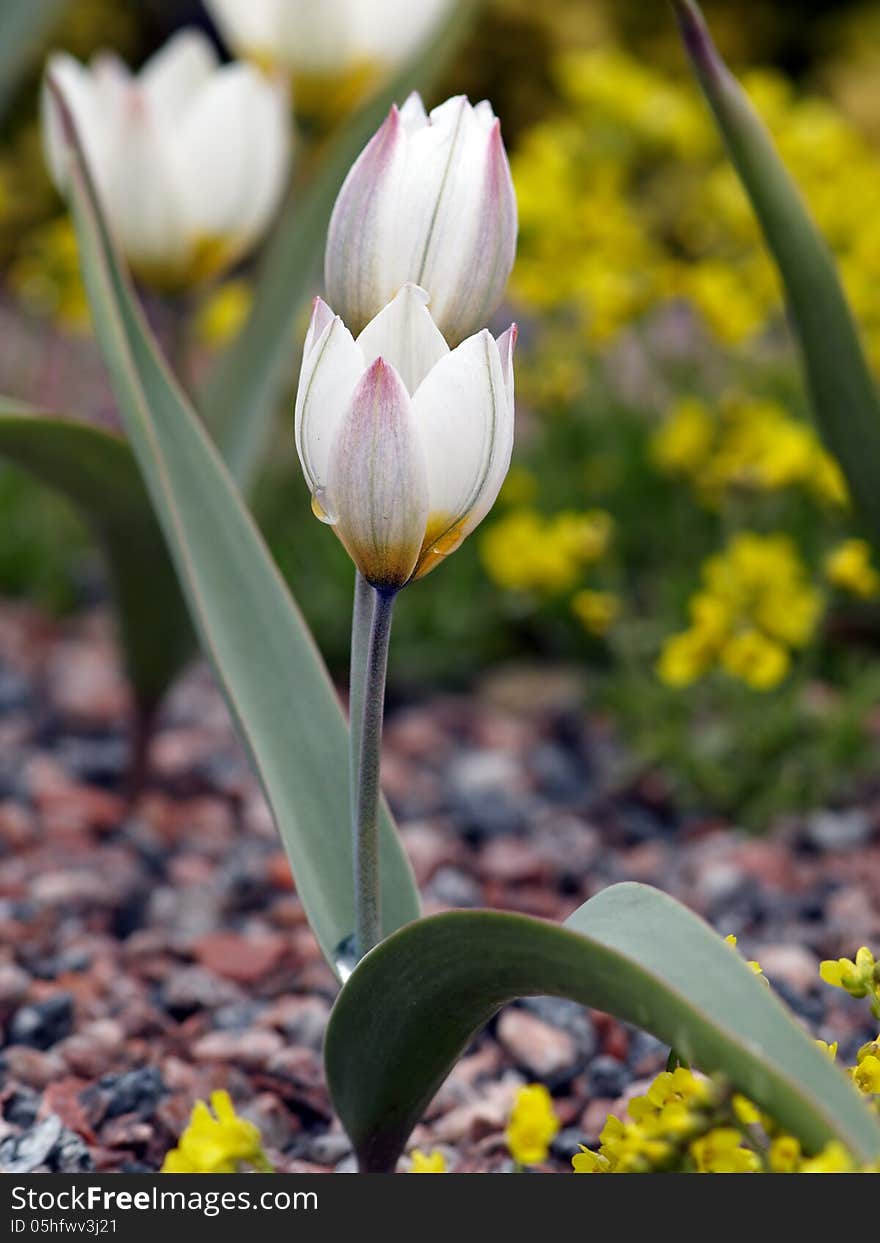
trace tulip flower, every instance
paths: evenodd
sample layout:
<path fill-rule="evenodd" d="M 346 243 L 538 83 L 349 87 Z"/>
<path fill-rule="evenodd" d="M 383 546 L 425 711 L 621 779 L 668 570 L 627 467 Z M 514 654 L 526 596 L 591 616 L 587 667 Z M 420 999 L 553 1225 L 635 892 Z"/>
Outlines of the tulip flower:
<path fill-rule="evenodd" d="M 508 469 L 513 441 L 514 407 L 513 354 L 517 331 L 513 325 L 497 340 L 485 329 L 451 350 L 429 313 L 427 292 L 408 283 L 354 340 L 342 319 L 317 298 L 304 350 L 295 414 L 296 445 L 317 515 L 333 527 L 366 581 L 386 595 L 425 575 L 458 546 L 491 509 Z"/>
<path fill-rule="evenodd" d="M 446 338 L 455 343 L 482 327 L 501 301 L 514 259 L 517 227 L 516 202 L 499 124 L 487 100 L 473 108 L 465 97 L 454 97 L 427 114 L 419 96 L 413 93 L 399 111 L 395 106 L 352 168 L 339 193 L 330 223 L 325 262 L 325 281 L 328 298 L 352 329 L 359 332 L 409 282 L 428 291 L 433 319 Z"/>
<path fill-rule="evenodd" d="M 424 41 L 454 0 L 274 0 L 205 0 L 225 40 L 237 53 L 261 64 L 282 68 L 296 77 L 332 79 L 369 68 L 390 68 L 402 62 Z"/>
<path fill-rule="evenodd" d="M 209 40 L 198 32 L 183 31 L 174 37 L 134 76 L 116 56 L 99 53 L 87 68 L 63 52 L 50 57 L 47 74 L 64 96 L 79 130 L 96 188 L 111 227 L 136 276 L 162 289 L 176 289 L 212 277 L 238 260 L 261 237 L 281 199 L 288 172 L 290 120 L 285 88 L 244 64 L 221 65 Z M 55 104 L 44 91 L 44 142 L 49 170 L 62 194 L 66 188 L 66 149 Z"/>

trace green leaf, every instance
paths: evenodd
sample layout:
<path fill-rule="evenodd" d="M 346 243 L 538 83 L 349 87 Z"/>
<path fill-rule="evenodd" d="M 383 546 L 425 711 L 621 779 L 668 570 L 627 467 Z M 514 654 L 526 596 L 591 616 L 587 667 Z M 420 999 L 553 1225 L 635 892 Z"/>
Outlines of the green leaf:
<path fill-rule="evenodd" d="M 478 0 L 459 0 L 439 27 L 434 37 L 383 91 L 366 102 L 344 126 L 312 181 L 302 193 L 292 193 L 281 221 L 262 258 L 251 315 L 236 340 L 217 365 L 205 387 L 201 403 L 216 440 L 234 477 L 245 490 L 260 462 L 283 389 L 289 381 L 299 354 L 294 344 L 299 313 L 314 291 L 333 204 L 351 165 L 395 101 L 401 101 L 414 89 L 426 90 L 449 61 L 473 19 Z"/>
<path fill-rule="evenodd" d="M 292 864 L 299 895 L 325 956 L 335 969 L 338 945 L 353 933 L 354 917 L 347 770 L 347 729 L 335 691 L 312 638 L 222 460 L 157 349 L 102 218 L 70 114 L 56 88 L 55 93 L 69 144 L 72 206 L 85 281 L 99 343 L 107 363 L 128 435 L 178 574 L 193 619 L 265 791 Z M 418 898 L 408 863 L 386 810 L 382 821 L 383 911 L 386 932 L 418 916 Z"/>
<path fill-rule="evenodd" d="M 0 118 L 4 115 L 21 81 L 35 66 L 35 59 L 64 6 L 66 0 L 3 0 L 0 10 Z"/>
<path fill-rule="evenodd" d="M 673 0 L 690 60 L 712 110 L 734 166 L 749 196 L 785 286 L 792 320 L 801 349 L 813 406 L 826 443 L 840 462 L 856 504 L 869 527 L 875 544 L 880 548 L 880 408 L 874 383 L 831 253 L 814 224 L 798 190 L 784 166 L 765 127 L 742 88 L 719 57 L 697 5 L 690 0 Z"/>
<path fill-rule="evenodd" d="M 118 611 L 120 632 L 139 706 L 144 716 L 151 714 L 169 683 L 193 648 L 188 614 L 164 542 L 130 448 L 121 437 L 86 422 L 37 411 L 11 399 L 0 397 L 0 453 L 67 497 L 84 514 L 105 554 Z"/>
<path fill-rule="evenodd" d="M 703 1072 L 719 1071 L 812 1149 L 837 1136 L 863 1161 L 880 1155 L 880 1125 L 847 1081 L 742 958 L 698 917 L 666 895 L 646 886 L 630 883 L 609 887 L 578 909 L 563 927 L 522 916 L 491 911 L 453 912 L 424 919 L 394 935 L 363 958 L 338 997 L 326 1034 L 325 1059 L 331 1097 L 366 1172 L 392 1171 L 412 1129 L 471 1038 L 504 1003 L 527 995 L 555 995 L 606 1011 L 654 1033 Z"/>

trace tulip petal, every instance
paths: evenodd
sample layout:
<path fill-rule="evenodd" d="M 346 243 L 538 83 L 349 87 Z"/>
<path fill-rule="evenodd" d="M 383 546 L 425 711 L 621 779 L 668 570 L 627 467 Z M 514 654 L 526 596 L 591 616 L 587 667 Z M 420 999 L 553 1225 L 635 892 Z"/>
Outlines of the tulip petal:
<path fill-rule="evenodd" d="M 514 419 L 511 355 L 516 334 L 512 329 L 496 342 L 486 329 L 462 343 L 435 366 L 415 394 L 413 405 L 428 467 L 430 513 L 422 574 L 433 567 L 432 553 L 443 555 L 452 551 L 475 528 L 493 505 L 509 467 L 513 441 Z"/>
<path fill-rule="evenodd" d="M 174 124 L 195 95 L 217 69 L 219 61 L 211 41 L 199 30 L 186 29 L 177 33 L 145 63 L 139 75 L 139 82 L 151 106 L 170 124 Z"/>
<path fill-rule="evenodd" d="M 47 68 L 47 77 L 57 85 L 70 109 L 84 148 L 90 171 L 103 197 L 106 189 L 106 175 L 108 164 L 108 131 L 102 120 L 98 97 L 89 71 L 67 53 L 56 53 L 50 57 Z M 41 102 L 43 117 L 43 139 L 46 162 L 54 184 L 64 194 L 68 178 L 66 169 L 68 145 L 64 138 L 56 108 L 49 92 L 44 88 Z"/>
<path fill-rule="evenodd" d="M 516 238 L 516 203 L 498 121 L 487 104 L 472 108 L 464 96 L 451 99 L 432 111 L 428 124 L 408 133 L 398 201 L 402 206 L 391 243 L 384 253 L 393 289 L 410 279 L 430 291 L 433 317 L 447 337 L 457 341 L 484 323 L 500 301 L 513 262 Z"/>
<path fill-rule="evenodd" d="M 198 241 L 222 241 L 233 255 L 243 252 L 264 229 L 278 205 L 286 182 L 289 158 L 289 130 L 285 92 L 249 65 L 238 63 L 217 70 L 197 94 L 180 125 L 176 154 L 180 171 L 179 182 L 184 192 L 188 231 Z M 198 177 L 185 175 L 191 168 L 198 168 Z"/>
<path fill-rule="evenodd" d="M 343 323 L 321 299 L 317 298 L 314 305 L 312 321 L 305 345 L 296 399 L 295 418 L 296 445 L 307 484 L 314 495 L 326 495 L 331 450 L 340 426 L 349 408 L 354 391 L 364 371 L 363 356 Z"/>
<path fill-rule="evenodd" d="M 107 208 L 109 217 L 132 267 L 139 276 L 161 284 L 174 281 L 185 268 L 189 246 L 185 231 L 183 206 L 179 195 L 180 183 L 172 145 L 167 140 L 169 131 L 158 119 L 139 86 L 134 83 L 125 94 L 123 113 L 108 160 L 107 183 Z"/>
<path fill-rule="evenodd" d="M 357 339 L 367 367 L 379 356 L 391 363 L 400 375 L 409 393 L 413 394 L 434 365 L 450 351 L 427 308 L 428 294 L 417 286 L 408 283 L 398 294 L 365 328 Z"/>
<path fill-rule="evenodd" d="M 428 114 L 426 110 L 420 92 L 413 90 L 400 108 L 400 119 L 407 135 L 411 135 L 428 124 Z"/>
<path fill-rule="evenodd" d="M 205 0 L 206 6 L 225 41 L 232 48 L 240 53 L 265 55 L 277 46 L 284 8 L 289 0 Z"/>
<path fill-rule="evenodd" d="M 381 358 L 376 360 L 358 384 L 332 450 L 328 491 L 337 533 L 366 580 L 379 590 L 394 591 L 404 585 L 412 574 L 422 545 L 428 512 L 427 474 L 421 440 L 414 421 L 411 400 L 395 368 Z"/>
<path fill-rule="evenodd" d="M 387 255 L 393 250 L 398 176 L 405 147 L 404 133 L 398 109 L 393 106 L 387 118 L 352 167 L 338 195 L 329 226 L 325 263 L 325 284 L 329 302 L 344 308 L 346 320 L 353 330 L 360 331 L 409 279 L 409 274 L 392 286 Z"/>

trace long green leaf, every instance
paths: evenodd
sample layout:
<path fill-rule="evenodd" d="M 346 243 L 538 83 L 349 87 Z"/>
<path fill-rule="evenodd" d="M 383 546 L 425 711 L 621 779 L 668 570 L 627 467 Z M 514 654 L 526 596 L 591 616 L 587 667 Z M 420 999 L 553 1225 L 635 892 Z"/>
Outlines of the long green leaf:
<path fill-rule="evenodd" d="M 95 196 L 69 110 L 55 90 L 69 145 L 72 205 L 85 280 L 99 342 L 107 364 L 131 444 L 169 548 L 194 622 L 265 790 L 286 847 L 306 913 L 328 961 L 336 967 L 338 946 L 353 934 L 354 912 L 347 780 L 347 730 L 335 692 L 313 640 L 223 462 L 158 351 L 115 251 Z M 382 825 L 384 927 L 389 932 L 419 915 L 418 898 L 408 863 L 387 812 Z"/>
<path fill-rule="evenodd" d="M 673 0 L 687 52 L 727 147 L 732 162 L 748 194 L 786 288 L 792 320 L 801 349 L 813 405 L 823 436 L 844 470 L 854 500 L 869 527 L 876 545 L 880 546 L 880 408 L 875 387 L 832 256 L 816 228 L 798 190 L 784 166 L 765 127 L 742 88 L 720 59 L 697 5 L 690 0 Z"/>
<path fill-rule="evenodd" d="M 67 0 L 4 0 L 0 6 L 0 119 L 4 115 L 20 82 L 35 65 L 35 58 Z"/>
<path fill-rule="evenodd" d="M 313 292 L 333 204 L 350 166 L 395 101 L 403 100 L 413 89 L 426 90 L 450 60 L 473 19 L 479 0 L 459 0 L 425 48 L 378 94 L 369 100 L 345 125 L 312 182 L 301 195 L 292 194 L 279 226 L 264 253 L 257 281 L 253 310 L 241 333 L 210 376 L 200 403 L 223 455 L 236 480 L 246 490 L 268 440 L 282 390 L 291 377 L 297 358 L 295 343 L 297 317 Z"/>
<path fill-rule="evenodd" d="M 880 1126 L 842 1075 L 740 957 L 698 917 L 666 895 L 646 886 L 629 883 L 610 887 L 582 906 L 562 927 L 521 916 L 490 911 L 448 913 L 419 921 L 379 945 L 358 965 L 337 999 L 326 1035 L 325 1058 L 331 1097 L 366 1172 L 392 1171 L 415 1123 L 470 1040 L 501 1006 L 517 997 L 546 994 L 570 998 L 648 1029 L 706 1072 L 719 1071 L 812 1148 L 836 1136 L 864 1161 L 880 1155 Z"/>
<path fill-rule="evenodd" d="M 121 636 L 134 689 L 143 715 L 148 717 L 192 648 L 191 626 L 172 565 L 129 445 L 119 436 L 83 421 L 37 411 L 11 399 L 0 397 L 0 453 L 64 495 L 84 514 L 105 554 L 117 607 Z"/>

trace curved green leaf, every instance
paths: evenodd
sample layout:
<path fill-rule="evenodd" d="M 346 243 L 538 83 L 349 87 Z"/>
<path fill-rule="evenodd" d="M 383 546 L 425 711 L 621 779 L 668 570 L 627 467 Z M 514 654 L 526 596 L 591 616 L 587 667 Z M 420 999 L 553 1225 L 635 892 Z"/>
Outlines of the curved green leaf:
<path fill-rule="evenodd" d="M 352 935 L 354 918 L 347 770 L 347 729 L 334 689 L 312 638 L 222 460 L 157 349 L 102 218 L 70 114 L 58 89 L 53 88 L 69 144 L 72 205 L 85 280 L 97 334 L 131 443 L 197 629 L 263 786 L 290 858 L 300 897 L 324 953 L 335 968 L 338 945 Z M 389 932 L 419 915 L 418 899 L 409 866 L 386 810 L 382 827 L 384 928 Z"/>
<path fill-rule="evenodd" d="M 459 0 L 427 44 L 380 93 L 370 99 L 346 122 L 311 184 L 290 198 L 281 221 L 262 258 L 251 316 L 208 380 L 200 402 L 228 467 L 241 486 L 247 488 L 267 442 L 281 391 L 292 375 L 297 356 L 295 341 L 297 317 L 314 290 L 333 204 L 349 168 L 394 102 L 404 99 L 413 89 L 426 89 L 449 61 L 473 18 L 479 0 Z"/>
<path fill-rule="evenodd" d="M 0 453 L 64 495 L 84 514 L 105 554 L 118 612 L 120 633 L 139 707 L 146 717 L 152 712 L 170 682 L 192 650 L 192 632 L 175 573 L 130 448 L 120 436 L 83 421 L 37 411 L 11 399 L 0 397 Z"/>
<path fill-rule="evenodd" d="M 419 921 L 385 941 L 362 960 L 339 995 L 326 1033 L 325 1060 L 331 1097 L 366 1172 L 392 1171 L 413 1127 L 472 1037 L 504 1003 L 526 995 L 557 995 L 601 1009 L 649 1030 L 706 1072 L 720 1071 L 811 1148 L 837 1136 L 864 1161 L 880 1155 L 880 1126 L 847 1081 L 740 956 L 693 913 L 656 889 L 628 882 L 608 888 L 582 906 L 562 927 L 522 916 L 489 911 L 447 913 Z"/>
<path fill-rule="evenodd" d="M 853 498 L 870 529 L 874 542 L 880 547 L 880 408 L 877 393 L 831 253 L 814 224 L 798 190 L 784 166 L 765 127 L 742 88 L 718 56 L 697 4 L 690 0 L 673 0 L 689 57 L 726 144 L 732 162 L 748 194 L 785 285 L 793 323 L 799 341 L 814 409 L 826 442 L 843 467 Z"/>
<path fill-rule="evenodd" d="M 61 12 L 66 0 L 3 0 L 0 10 L 0 118 L 4 115 L 19 84 L 27 73 L 35 68 L 35 58 Z"/>

